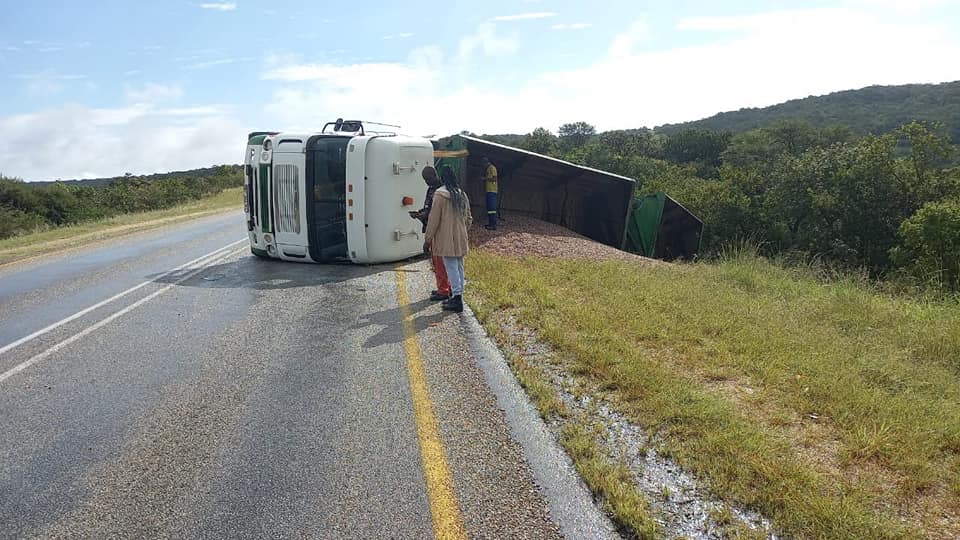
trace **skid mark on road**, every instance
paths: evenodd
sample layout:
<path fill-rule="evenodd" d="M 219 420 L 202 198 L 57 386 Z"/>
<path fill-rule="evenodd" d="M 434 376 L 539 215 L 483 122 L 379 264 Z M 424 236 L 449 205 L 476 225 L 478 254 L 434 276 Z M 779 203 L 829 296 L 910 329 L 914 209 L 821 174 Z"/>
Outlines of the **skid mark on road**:
<path fill-rule="evenodd" d="M 466 539 L 466 533 L 453 485 L 452 477 L 440 435 L 439 426 L 429 394 L 424 363 L 414 326 L 404 272 L 398 267 L 396 274 L 397 293 L 399 306 L 401 312 L 405 351 L 407 356 L 408 374 L 415 413 L 415 417 L 435 535 L 436 539 Z"/>

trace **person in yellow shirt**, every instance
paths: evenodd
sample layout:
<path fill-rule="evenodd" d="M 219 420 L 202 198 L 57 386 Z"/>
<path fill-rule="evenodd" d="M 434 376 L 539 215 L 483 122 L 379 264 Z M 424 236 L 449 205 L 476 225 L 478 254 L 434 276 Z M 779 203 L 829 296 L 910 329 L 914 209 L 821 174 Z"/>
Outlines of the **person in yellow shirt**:
<path fill-rule="evenodd" d="M 484 226 L 488 230 L 496 230 L 497 222 L 498 174 L 496 167 L 491 163 L 487 157 L 482 157 L 481 163 L 483 174 L 482 179 L 485 183 L 486 189 L 486 204 L 488 223 Z"/>

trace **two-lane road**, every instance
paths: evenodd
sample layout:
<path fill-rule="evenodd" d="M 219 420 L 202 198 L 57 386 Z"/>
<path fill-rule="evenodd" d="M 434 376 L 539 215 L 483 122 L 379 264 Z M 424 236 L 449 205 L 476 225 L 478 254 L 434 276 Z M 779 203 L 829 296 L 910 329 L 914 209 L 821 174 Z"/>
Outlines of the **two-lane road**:
<path fill-rule="evenodd" d="M 502 414 L 465 348 L 457 317 L 443 314 L 437 305 L 420 301 L 430 284 L 423 262 L 397 267 L 321 266 L 264 261 L 249 255 L 241 215 L 228 214 L 104 244 L 87 250 L 0 269 L 0 537 L 232 537 L 303 537 L 426 538 L 450 529 L 476 537 L 554 538 L 559 531 Z M 440 454 L 429 453 L 431 425 Z M 438 528 L 438 522 L 451 516 L 454 529 Z M 436 487 L 436 478 L 449 480 L 448 491 Z M 418 394 L 416 381 L 421 378 L 425 392 Z"/>

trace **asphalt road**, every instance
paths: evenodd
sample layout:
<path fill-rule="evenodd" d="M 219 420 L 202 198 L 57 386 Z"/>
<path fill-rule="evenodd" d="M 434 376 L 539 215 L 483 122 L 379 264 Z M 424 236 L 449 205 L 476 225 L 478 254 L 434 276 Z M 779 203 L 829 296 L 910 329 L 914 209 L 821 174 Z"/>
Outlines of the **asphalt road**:
<path fill-rule="evenodd" d="M 438 506 L 424 479 L 428 458 L 421 453 L 423 432 L 412 395 L 409 345 L 406 349 L 398 287 L 407 284 L 414 339 L 421 347 L 425 378 L 453 488 L 452 508 L 458 512 L 467 536 L 478 538 L 552 538 L 560 532 L 511 427 L 465 345 L 460 319 L 423 300 L 431 280 L 425 261 L 396 266 L 307 265 L 260 260 L 248 254 L 242 215 L 230 214 L 131 237 L 63 255 L 0 268 L 0 538 L 62 538 L 431 538 Z"/>

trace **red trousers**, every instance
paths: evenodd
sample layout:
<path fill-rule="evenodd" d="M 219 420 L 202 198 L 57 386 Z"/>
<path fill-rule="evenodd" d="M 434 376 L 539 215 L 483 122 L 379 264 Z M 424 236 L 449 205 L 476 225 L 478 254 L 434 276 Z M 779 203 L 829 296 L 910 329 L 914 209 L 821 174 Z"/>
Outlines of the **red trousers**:
<path fill-rule="evenodd" d="M 449 296 L 451 292 L 451 288 L 444 265 L 442 257 L 432 256 L 432 265 L 435 276 L 437 291 L 441 294 L 447 295 Z"/>

